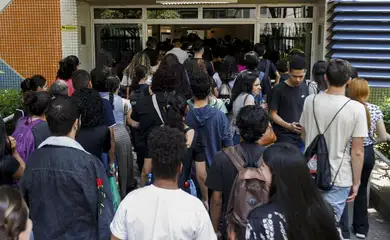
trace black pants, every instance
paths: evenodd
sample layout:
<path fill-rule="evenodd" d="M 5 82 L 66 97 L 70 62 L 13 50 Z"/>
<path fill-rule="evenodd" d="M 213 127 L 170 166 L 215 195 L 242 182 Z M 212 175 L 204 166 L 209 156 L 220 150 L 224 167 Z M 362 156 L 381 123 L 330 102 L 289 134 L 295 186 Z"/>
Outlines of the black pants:
<path fill-rule="evenodd" d="M 368 146 L 364 147 L 364 163 L 361 176 L 361 184 L 358 191 L 357 197 L 355 198 L 353 210 L 353 223 L 352 225 L 355 232 L 356 233 L 367 235 L 369 228 L 368 216 L 367 205 L 367 188 L 368 182 L 370 178 L 371 173 L 375 164 L 375 157 L 373 145 Z M 349 232 L 348 209 L 347 205 L 344 209 L 343 215 L 340 220 L 340 225 L 344 238 L 349 238 L 350 234 Z"/>

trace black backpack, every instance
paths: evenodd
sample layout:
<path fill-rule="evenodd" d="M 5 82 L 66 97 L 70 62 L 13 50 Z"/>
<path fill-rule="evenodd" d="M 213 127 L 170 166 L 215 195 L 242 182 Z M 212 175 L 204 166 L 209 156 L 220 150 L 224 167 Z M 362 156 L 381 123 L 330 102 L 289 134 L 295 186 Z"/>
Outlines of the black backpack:
<path fill-rule="evenodd" d="M 131 93 L 129 97 L 130 102 L 132 107 L 134 107 L 139 99 L 140 99 L 145 96 L 146 96 L 145 91 L 145 89 L 139 88 L 138 89 L 131 91 Z"/>
<path fill-rule="evenodd" d="M 269 74 L 270 76 L 270 71 L 271 61 L 267 59 L 262 59 L 266 61 L 265 69 L 260 69 L 262 68 L 258 67 L 258 70 L 264 73 L 264 77 L 260 78 L 261 81 L 262 93 L 264 97 L 269 96 L 271 92 L 272 88 L 271 80 L 270 79 Z M 260 61 L 259 64 L 258 66 L 260 66 Z"/>
<path fill-rule="evenodd" d="M 328 191 L 333 188 L 334 183 L 343 163 L 344 156 L 336 173 L 333 180 L 332 179 L 328 148 L 325 137 L 324 135 L 340 112 L 350 101 L 349 100 L 340 108 L 322 134 L 320 130 L 315 112 L 315 99 L 317 95 L 315 95 L 313 99 L 313 114 L 317 128 L 319 134 L 316 136 L 307 149 L 304 155 L 305 155 L 310 172 L 316 183 L 318 188 L 325 191 Z M 344 151 L 344 154 L 347 148 L 347 146 Z"/>

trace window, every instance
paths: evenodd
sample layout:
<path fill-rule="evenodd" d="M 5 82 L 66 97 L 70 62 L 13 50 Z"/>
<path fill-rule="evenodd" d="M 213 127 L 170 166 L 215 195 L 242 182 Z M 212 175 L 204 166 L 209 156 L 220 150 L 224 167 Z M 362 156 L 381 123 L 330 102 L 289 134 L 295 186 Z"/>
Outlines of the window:
<path fill-rule="evenodd" d="M 299 7 L 265 7 L 260 9 L 260 17 L 263 18 L 313 18 L 313 7 L 309 6 L 303 6 Z"/>
<path fill-rule="evenodd" d="M 203 11 L 203 15 L 204 19 L 243 19 L 256 18 L 256 9 L 254 8 L 204 8 Z"/>
<path fill-rule="evenodd" d="M 94 9 L 94 18 L 97 19 L 141 19 L 142 17 L 142 9 L 135 9 L 121 8 L 113 9 L 101 8 L 97 8 L 99 9 Z"/>
<path fill-rule="evenodd" d="M 261 24 L 260 33 L 260 42 L 265 43 L 267 48 L 267 58 L 275 62 L 280 59 L 286 59 L 289 55 L 294 54 L 300 55 L 305 58 L 308 69 L 312 69 L 310 68 L 312 45 L 312 23 L 267 23 Z M 307 72 L 310 74 L 310 71 Z"/>
<path fill-rule="evenodd" d="M 157 8 L 155 9 L 147 9 L 147 18 L 150 19 L 197 19 L 198 17 L 198 9 L 196 8 L 189 8 L 171 9 L 161 8 Z"/>

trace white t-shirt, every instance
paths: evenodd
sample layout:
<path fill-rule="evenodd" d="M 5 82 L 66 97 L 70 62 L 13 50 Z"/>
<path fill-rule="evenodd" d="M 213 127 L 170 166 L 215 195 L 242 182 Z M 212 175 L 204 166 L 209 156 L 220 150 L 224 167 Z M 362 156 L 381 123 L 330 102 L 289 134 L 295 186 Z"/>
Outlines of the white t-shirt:
<path fill-rule="evenodd" d="M 365 109 L 364 105 L 356 101 L 351 100 L 339 113 L 324 135 L 327 143 L 332 175 L 332 181 L 340 166 L 341 162 L 343 162 L 339 172 L 335 180 L 335 186 L 342 187 L 348 187 L 352 186 L 352 172 L 350 148 L 350 142 L 351 137 L 368 137 L 368 129 Z M 319 93 L 315 100 L 315 112 L 321 134 L 323 133 L 339 109 L 350 99 L 341 95 L 332 95 L 325 93 Z M 319 133 L 315 121 L 313 114 L 313 99 L 315 95 L 311 95 L 306 98 L 302 115 L 301 114 L 300 123 L 305 129 L 305 144 L 307 148 Z"/>
<path fill-rule="evenodd" d="M 136 190 L 128 194 L 126 198 L 121 203 L 110 226 L 111 231 L 113 235 L 120 239 L 127 240 L 163 240 L 167 239 L 174 240 L 216 240 L 217 238 L 212 226 L 209 215 L 201 201 L 180 189 L 174 190 L 164 189 L 151 185 L 146 187 Z"/>
<path fill-rule="evenodd" d="M 173 49 L 167 52 L 166 54 L 172 54 L 176 55 L 180 63 L 183 64 L 185 60 L 187 60 L 189 56 L 188 53 L 180 48 L 173 48 Z"/>

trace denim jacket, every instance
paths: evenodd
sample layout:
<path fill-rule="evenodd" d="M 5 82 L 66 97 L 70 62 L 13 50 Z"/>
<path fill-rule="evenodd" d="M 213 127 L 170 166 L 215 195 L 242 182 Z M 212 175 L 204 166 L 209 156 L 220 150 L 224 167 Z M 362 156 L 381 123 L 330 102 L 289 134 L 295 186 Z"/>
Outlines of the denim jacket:
<path fill-rule="evenodd" d="M 114 212 L 113 213 L 112 195 L 109 189 L 108 181 L 105 170 L 100 160 L 87 152 L 73 139 L 66 137 L 50 137 L 42 143 L 37 150 L 30 155 L 21 183 L 21 190 L 25 197 L 30 209 L 30 213 L 34 226 L 34 231 L 35 239 L 46 240 L 50 240 L 54 239 L 61 240 L 91 239 L 108 240 L 110 237 L 110 232 L 109 225 L 113 218 Z"/>

